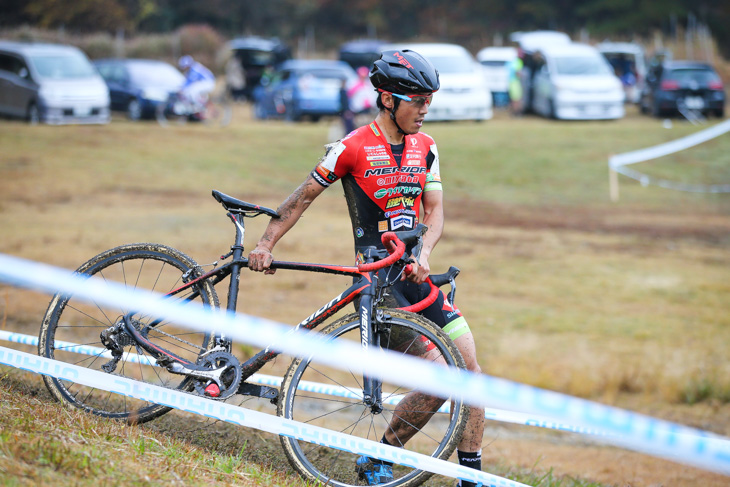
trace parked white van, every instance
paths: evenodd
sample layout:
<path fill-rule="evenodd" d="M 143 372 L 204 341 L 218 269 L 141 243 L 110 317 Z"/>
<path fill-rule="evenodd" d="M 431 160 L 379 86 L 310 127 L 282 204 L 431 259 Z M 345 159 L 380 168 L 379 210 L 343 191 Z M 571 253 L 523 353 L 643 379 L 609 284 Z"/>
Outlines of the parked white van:
<path fill-rule="evenodd" d="M 493 118 L 491 93 L 487 86 L 482 68 L 473 56 L 463 47 L 455 44 L 437 43 L 415 43 L 413 44 L 389 44 L 382 47 L 381 51 L 396 49 L 410 49 L 417 52 L 430 60 L 438 71 L 441 86 L 439 90 L 434 96 L 427 115 L 427 121 L 472 120 L 481 121 Z"/>
<path fill-rule="evenodd" d="M 621 81 L 617 78 L 607 60 L 593 47 L 586 44 L 570 43 L 566 44 L 547 46 L 539 49 L 538 54 L 542 61 L 535 73 L 533 81 L 534 86 L 533 93 L 532 109 L 537 113 L 547 117 L 562 119 L 620 119 L 625 115 L 624 102 L 625 96 Z"/>
<path fill-rule="evenodd" d="M 477 53 L 477 59 L 483 67 L 488 88 L 492 93 L 494 106 L 503 106 L 509 104 L 509 97 L 508 93 L 510 70 L 510 64 L 517 59 L 518 53 L 517 49 L 513 47 L 485 47 Z"/>
<path fill-rule="evenodd" d="M 0 41 L 0 115 L 23 118 L 33 123 L 43 122 L 51 124 L 82 123 L 108 123 L 110 119 L 110 101 L 109 92 L 106 84 L 84 53 L 76 47 L 65 45 Z"/>
<path fill-rule="evenodd" d="M 616 75 L 621 79 L 626 95 L 627 101 L 633 103 L 640 103 L 641 94 L 646 84 L 647 68 L 644 50 L 641 46 L 635 43 L 623 42 L 602 42 L 596 46 L 612 66 Z"/>

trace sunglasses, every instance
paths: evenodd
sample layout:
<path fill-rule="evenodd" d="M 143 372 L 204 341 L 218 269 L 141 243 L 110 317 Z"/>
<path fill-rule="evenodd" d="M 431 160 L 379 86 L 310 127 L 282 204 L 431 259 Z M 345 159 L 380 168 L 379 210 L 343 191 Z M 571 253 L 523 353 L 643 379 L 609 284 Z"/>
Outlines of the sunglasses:
<path fill-rule="evenodd" d="M 433 94 L 427 95 L 404 95 L 385 91 L 381 91 L 384 93 L 388 93 L 395 97 L 400 99 L 411 103 L 417 107 L 430 106 L 433 98 Z"/>

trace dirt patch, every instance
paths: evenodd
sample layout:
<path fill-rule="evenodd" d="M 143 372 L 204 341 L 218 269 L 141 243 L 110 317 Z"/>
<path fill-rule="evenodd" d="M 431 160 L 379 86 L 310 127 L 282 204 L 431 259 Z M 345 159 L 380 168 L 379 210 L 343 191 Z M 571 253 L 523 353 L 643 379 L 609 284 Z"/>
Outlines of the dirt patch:
<path fill-rule="evenodd" d="M 730 238 L 730 216 L 710 213 L 690 213 L 686 215 L 668 214 L 664 212 L 618 208 L 614 209 L 547 206 L 542 207 L 507 205 L 462 199 L 448 201 L 446 205 L 447 217 L 480 226 L 513 227 L 528 230 L 565 230 L 596 233 L 632 235 L 658 239 L 675 238 L 684 238 L 693 239 L 712 244 L 727 243 Z"/>

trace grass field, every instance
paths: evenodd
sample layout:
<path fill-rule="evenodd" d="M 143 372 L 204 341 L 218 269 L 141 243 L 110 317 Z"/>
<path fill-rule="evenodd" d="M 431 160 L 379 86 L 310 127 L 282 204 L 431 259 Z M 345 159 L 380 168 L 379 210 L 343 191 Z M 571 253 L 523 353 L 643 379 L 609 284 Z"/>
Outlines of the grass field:
<path fill-rule="evenodd" d="M 621 177 L 621 199 L 609 201 L 607 156 L 665 142 L 699 130 L 676 119 L 670 128 L 632 111 L 621 121 L 565 123 L 530 117 L 512 118 L 502 112 L 486 123 L 427 124 L 424 130 L 438 141 L 445 192 L 447 227 L 430 265 L 436 273 L 454 264 L 461 269 L 457 301 L 476 337 L 482 369 L 489 374 L 625 408 L 728 435 L 730 431 L 730 195 L 684 193 L 649 186 Z M 229 248 L 234 232 L 210 191 L 216 189 L 251 202 L 276 208 L 320 158 L 330 133 L 330 124 L 255 122 L 245 107 L 237 107 L 233 124 L 222 130 L 197 125 L 163 128 L 154 123 L 130 123 L 120 118 L 103 127 L 33 127 L 0 120 L 0 252 L 73 269 L 102 250 L 128 242 L 158 242 L 180 249 L 202 264 L 212 262 Z M 4 392 L 0 446 L 0 478 L 7 484 L 82 484 L 87 471 L 116 483 L 207 483 L 181 472 L 208 472 L 216 482 L 249 485 L 292 485 L 296 482 L 272 437 L 219 424 L 194 428 L 177 413 L 142 427 L 113 426 L 50 405 L 40 378 L 9 371 L 2 383 L 11 395 L 26 398 L 17 404 Z M 484 437 L 485 470 L 511 475 L 531 485 L 727 485 L 727 478 L 626 451 L 596 446 L 563 434 L 491 423 Z M 244 275 L 240 305 L 245 312 L 294 324 L 345 288 L 346 281 L 279 272 L 276 276 Z M 351 264 L 351 233 L 341 189 L 337 184 L 316 201 L 296 228 L 278 244 L 275 254 L 278 259 Z M 730 136 L 725 136 L 693 149 L 634 167 L 651 175 L 686 182 L 714 184 L 730 183 Z M 50 297 L 0 285 L 0 324 L 5 329 L 35 335 Z M 266 222 L 257 218 L 247 228 L 247 248 L 253 247 Z M 116 470 L 97 466 L 113 458 L 92 453 L 104 448 L 120 452 Z M 48 443 L 43 432 L 52 423 L 65 424 Z M 161 462 L 149 469 L 144 460 L 150 456 Z M 86 433 L 72 431 L 80 423 Z"/>

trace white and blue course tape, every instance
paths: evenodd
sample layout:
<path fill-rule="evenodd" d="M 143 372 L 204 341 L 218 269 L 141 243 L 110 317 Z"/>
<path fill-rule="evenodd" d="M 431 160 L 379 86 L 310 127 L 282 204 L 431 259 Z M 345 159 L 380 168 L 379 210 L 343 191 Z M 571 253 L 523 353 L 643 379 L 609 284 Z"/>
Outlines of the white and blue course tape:
<path fill-rule="evenodd" d="M 485 375 L 472 374 L 462 370 L 426 364 L 420 360 L 378 350 L 378 360 L 373 360 L 370 353 L 355 344 L 324 341 L 315 334 L 304 334 L 262 318 L 238 314 L 234 316 L 223 313 L 212 316 L 200 306 L 179 306 L 154 293 L 130 289 L 118 284 L 74 274 L 70 271 L 0 254 L 0 280 L 14 285 L 50 293 L 73 294 L 76 298 L 108 305 L 124 305 L 131 309 L 159 315 L 191 329 L 218 331 L 236 340 L 263 348 L 275 344 L 274 348 L 288 354 L 314 356 L 314 360 L 336 367 L 345 365 L 349 369 L 408 387 L 443 396 L 460 396 L 469 404 L 479 407 L 492 407 L 547 418 L 559 424 L 572 425 L 578 429 L 605 433 L 595 437 L 604 442 L 724 474 L 730 476 L 730 439 L 704 431 L 557 393 Z"/>

